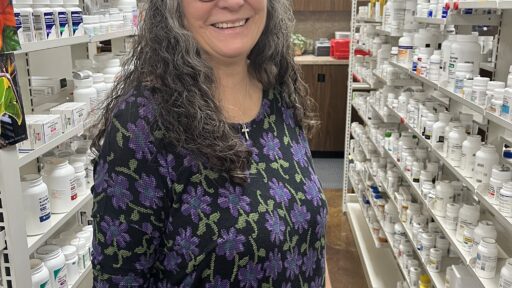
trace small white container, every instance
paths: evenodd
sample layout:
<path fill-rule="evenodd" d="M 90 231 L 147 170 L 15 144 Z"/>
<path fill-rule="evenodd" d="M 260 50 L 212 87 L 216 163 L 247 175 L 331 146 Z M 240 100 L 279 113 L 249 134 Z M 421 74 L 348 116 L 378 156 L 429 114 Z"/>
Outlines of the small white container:
<path fill-rule="evenodd" d="M 436 183 L 436 190 L 435 197 L 433 205 L 433 211 L 436 216 L 441 217 L 446 217 L 446 211 L 448 203 L 452 203 L 453 201 L 454 193 L 452 185 L 451 186 L 450 181 L 444 180 L 445 181 L 440 181 Z"/>
<path fill-rule="evenodd" d="M 97 102 L 98 97 L 97 90 L 93 86 L 93 78 L 87 78 L 82 80 L 75 79 L 73 80 L 75 87 L 73 94 L 73 98 L 75 102 L 86 103 L 88 111 L 91 111 L 93 107 L 92 104 Z"/>
<path fill-rule="evenodd" d="M 482 238 L 491 238 L 495 240 L 497 239 L 497 230 L 492 221 L 485 220 L 481 220 L 475 229 L 473 233 L 473 248 L 471 252 L 472 257 L 476 257 L 477 251 L 477 249 L 480 243 Z"/>
<path fill-rule="evenodd" d="M 462 149 L 461 166 L 462 172 L 465 177 L 472 178 L 473 174 L 474 165 L 476 154 L 481 148 L 482 144 L 481 140 L 481 136 L 477 135 L 469 135 L 462 145 Z"/>
<path fill-rule="evenodd" d="M 488 106 L 488 111 L 494 114 L 499 115 L 500 115 L 503 105 L 505 89 L 495 89 L 493 93 L 492 98 Z"/>
<path fill-rule="evenodd" d="M 459 210 L 458 221 L 456 236 L 457 241 L 463 243 L 464 233 L 468 230 L 473 230 L 476 226 L 480 217 L 480 206 L 477 204 L 463 204 L 462 208 Z"/>
<path fill-rule="evenodd" d="M 462 145 L 465 140 L 466 140 L 467 136 L 463 127 L 456 127 L 450 132 L 449 137 L 449 139 L 448 158 L 454 167 L 460 167 L 462 155 Z"/>
<path fill-rule="evenodd" d="M 462 93 L 462 97 L 463 95 L 464 99 L 471 101 L 472 93 L 473 81 L 475 81 L 471 78 L 472 79 L 465 79 L 464 82 L 464 87 Z"/>
<path fill-rule="evenodd" d="M 79 276 L 78 261 L 77 251 L 76 247 L 71 245 L 67 245 L 67 246 L 62 247 L 62 253 L 64 254 L 66 262 L 67 277 L 68 283 L 75 283 Z"/>
<path fill-rule="evenodd" d="M 52 213 L 68 213 L 77 199 L 77 188 L 74 168 L 68 164 L 68 161 L 63 159 L 53 159 L 53 165 L 48 165 L 45 168 L 43 177 L 48 187 L 50 197 L 51 209 Z"/>
<path fill-rule="evenodd" d="M 512 217 L 512 182 L 509 182 L 505 183 L 499 194 L 498 201 L 499 206 L 498 207 L 500 212 L 506 217 Z"/>
<path fill-rule="evenodd" d="M 23 194 L 25 219 L 27 235 L 31 236 L 34 235 L 39 235 L 45 233 L 51 226 L 51 213 L 50 202 L 48 192 L 48 188 L 43 181 L 41 176 L 37 174 L 22 175 L 22 182 L 21 182 Z"/>
<path fill-rule="evenodd" d="M 87 268 L 90 263 L 90 259 L 88 251 L 86 247 L 86 243 L 85 239 L 77 238 L 72 240 L 70 244 L 76 247 L 77 248 L 77 252 L 78 258 L 79 264 L 78 262 L 79 271 L 82 272 Z"/>
<path fill-rule="evenodd" d="M 120 59 L 114 58 L 109 60 L 106 62 L 105 69 L 101 72 L 104 74 L 113 75 L 117 75 L 122 71 Z"/>
<path fill-rule="evenodd" d="M 47 245 L 40 248 L 36 250 L 36 257 L 42 260 L 44 264 L 48 270 L 50 275 L 50 281 L 51 287 L 58 288 L 68 288 L 67 276 L 66 261 L 64 256 L 61 250 L 58 246 L 52 245 Z"/>
<path fill-rule="evenodd" d="M 467 79 L 472 79 L 473 77 L 473 64 L 469 63 L 458 63 L 457 66 L 454 83 L 453 92 L 457 94 L 462 94 L 464 87 L 464 81 Z"/>
<path fill-rule="evenodd" d="M 434 54 L 430 59 L 428 73 L 428 78 L 433 81 L 437 81 L 440 79 L 441 69 L 441 64 L 442 60 L 440 55 L 438 55 Z"/>
<path fill-rule="evenodd" d="M 90 257 L 92 254 L 92 246 L 93 236 L 92 231 L 86 230 L 82 230 L 76 234 L 76 238 L 77 237 L 84 240 L 85 242 L 87 252 L 89 255 L 89 260 L 90 262 Z"/>
<path fill-rule="evenodd" d="M 450 230 L 456 230 L 457 228 L 459 209 L 460 211 L 460 204 L 456 203 L 448 203 L 446 211 L 446 217 L 445 215 L 446 223 L 447 223 L 446 228 Z"/>
<path fill-rule="evenodd" d="M 437 248 L 431 248 L 430 251 L 430 255 L 428 265 L 428 270 L 435 273 L 440 272 L 442 264 L 442 255 L 443 253 L 441 249 Z"/>
<path fill-rule="evenodd" d="M 482 238 L 479 246 L 478 247 L 476 260 L 475 267 L 475 271 L 478 277 L 487 279 L 496 277 L 495 276 L 498 256 L 498 252 L 496 240 L 489 238 Z"/>
<path fill-rule="evenodd" d="M 512 288 L 512 259 L 508 259 L 505 264 L 501 270 L 500 275 L 498 287 L 501 288 Z"/>
<path fill-rule="evenodd" d="M 462 123 L 458 121 L 451 121 L 446 127 L 444 131 L 444 135 L 443 152 L 446 157 L 448 157 L 449 145 L 449 135 L 452 130 L 457 127 L 464 127 Z"/>
<path fill-rule="evenodd" d="M 447 257 L 450 245 L 450 244 L 449 240 L 445 237 L 445 235 L 441 233 L 442 234 L 437 235 L 436 242 L 436 248 L 437 248 L 441 249 L 443 258 L 444 257 Z"/>
<path fill-rule="evenodd" d="M 77 189 L 77 195 L 79 196 L 83 196 L 87 194 L 88 193 L 87 186 L 87 182 L 86 175 L 85 166 L 83 162 L 72 162 L 71 165 L 74 168 L 75 172 L 76 181 L 75 181 Z"/>
<path fill-rule="evenodd" d="M 490 201 L 494 201 L 502 188 L 504 183 L 512 181 L 512 173 L 510 167 L 506 166 L 494 165 L 492 171 L 488 191 L 487 196 Z"/>
<path fill-rule="evenodd" d="M 435 149 L 442 149 L 445 140 L 444 133 L 445 129 L 448 125 L 450 123 L 451 115 L 449 112 L 443 112 L 439 114 L 439 121 L 438 121 L 433 125 L 432 130 L 432 137 L 431 142 Z"/>
<path fill-rule="evenodd" d="M 488 84 L 490 81 L 490 79 L 486 77 L 475 77 L 473 81 L 473 83 L 471 101 L 477 104 L 477 105 L 484 106 L 487 95 L 487 88 Z"/>
<path fill-rule="evenodd" d="M 413 40 L 410 36 L 406 35 L 408 36 L 404 36 L 399 39 L 398 48 L 398 63 L 408 66 L 410 65 L 412 61 L 413 49 Z"/>
<path fill-rule="evenodd" d="M 99 15 L 83 15 L 83 27 L 85 34 L 91 36 L 95 36 L 100 34 L 101 30 L 100 18 Z"/>
<path fill-rule="evenodd" d="M 479 99 L 479 101 L 477 104 L 481 106 L 487 106 L 491 101 L 494 97 L 495 90 L 498 89 L 503 89 L 504 92 L 504 90 L 506 85 L 505 82 L 497 81 L 489 81 L 487 87 L 486 97 L 482 99 Z"/>
<path fill-rule="evenodd" d="M 100 107 L 98 106 L 105 100 L 107 89 L 107 87 L 104 81 L 104 75 L 101 73 L 94 73 L 93 76 L 93 83 L 92 87 L 97 91 L 97 96 L 96 103 L 93 103 L 93 107 L 96 109 Z"/>
<path fill-rule="evenodd" d="M 473 64 L 473 75 L 478 75 L 480 67 L 481 55 L 481 47 L 478 41 L 478 37 L 475 35 L 457 35 L 455 40 L 452 44 L 450 48 L 450 60 L 448 70 L 448 74 L 450 82 L 450 86 L 453 87 L 455 78 L 456 70 L 456 66 L 460 63 L 469 63 Z"/>
<path fill-rule="evenodd" d="M 48 270 L 41 260 L 39 259 L 30 259 L 31 278 L 32 282 L 32 288 L 50 287 L 50 275 Z"/>
<path fill-rule="evenodd" d="M 499 156 L 494 145 L 487 144 L 482 146 L 480 150 L 476 153 L 475 157 L 474 176 L 475 181 L 479 184 L 482 183 L 489 183 L 493 166 L 499 164 Z"/>

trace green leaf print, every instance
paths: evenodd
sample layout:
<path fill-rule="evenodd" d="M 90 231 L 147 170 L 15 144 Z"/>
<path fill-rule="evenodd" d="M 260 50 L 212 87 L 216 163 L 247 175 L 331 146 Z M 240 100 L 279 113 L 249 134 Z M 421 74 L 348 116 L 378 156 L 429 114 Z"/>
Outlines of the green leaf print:
<path fill-rule="evenodd" d="M 246 266 L 249 260 L 249 256 L 244 257 L 241 261 L 240 259 L 239 266 L 241 267 L 245 266 L 245 264 Z"/>
<path fill-rule="evenodd" d="M 240 229 L 246 227 L 246 223 L 247 217 L 245 214 L 242 214 L 238 219 L 238 221 L 236 227 L 238 229 Z"/>
<path fill-rule="evenodd" d="M 118 146 L 122 147 L 123 145 L 123 135 L 121 131 L 119 131 L 116 135 L 116 139 Z"/>
<path fill-rule="evenodd" d="M 261 213 L 265 212 L 266 211 L 266 207 L 262 204 L 261 203 L 258 207 L 258 212 Z"/>
<path fill-rule="evenodd" d="M 132 253 L 128 251 L 124 250 L 122 250 L 118 253 L 124 258 L 129 257 L 131 254 L 132 256 Z"/>
<path fill-rule="evenodd" d="M 266 255 L 266 251 L 262 248 L 260 248 L 258 252 L 258 256 L 263 257 L 267 256 Z"/>
<path fill-rule="evenodd" d="M 249 215 L 249 219 L 253 221 L 257 221 L 259 217 L 259 214 L 257 213 L 252 213 Z"/>
<path fill-rule="evenodd" d="M 138 221 L 140 218 L 139 212 L 136 210 L 134 210 L 131 216 L 131 220 L 136 221 Z"/>
<path fill-rule="evenodd" d="M 215 212 L 217 213 L 211 214 L 209 218 L 210 222 L 217 222 L 220 217 L 220 213 L 219 212 Z"/>
<path fill-rule="evenodd" d="M 174 186 L 173 184 L 174 190 L 177 193 L 181 193 L 183 190 L 184 189 L 184 185 L 182 184 L 175 184 Z"/>
<path fill-rule="evenodd" d="M 106 255 L 110 255 L 110 256 L 114 254 L 115 253 L 117 249 L 115 247 L 111 246 L 109 247 L 103 251 Z"/>
<path fill-rule="evenodd" d="M 133 159 L 129 161 L 129 166 L 132 171 L 134 171 L 137 167 L 138 164 L 137 160 Z"/>

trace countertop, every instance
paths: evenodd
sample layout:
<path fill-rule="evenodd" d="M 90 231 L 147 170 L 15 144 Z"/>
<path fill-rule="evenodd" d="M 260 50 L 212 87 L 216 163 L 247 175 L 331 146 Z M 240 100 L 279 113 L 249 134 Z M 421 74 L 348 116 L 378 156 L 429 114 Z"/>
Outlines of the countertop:
<path fill-rule="evenodd" d="M 294 58 L 297 65 L 347 65 L 349 64 L 349 60 L 339 60 L 332 58 L 328 56 L 319 56 L 319 57 L 312 55 L 305 55 L 301 56 L 297 56 Z"/>

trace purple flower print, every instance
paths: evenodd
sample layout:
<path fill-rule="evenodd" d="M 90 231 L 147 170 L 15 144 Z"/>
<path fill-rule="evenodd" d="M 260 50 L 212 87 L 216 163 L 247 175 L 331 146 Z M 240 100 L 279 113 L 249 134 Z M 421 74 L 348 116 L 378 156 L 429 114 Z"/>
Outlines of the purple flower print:
<path fill-rule="evenodd" d="M 133 199 L 132 195 L 128 190 L 129 186 L 129 182 L 125 177 L 120 175 L 112 174 L 110 179 L 106 182 L 108 182 L 107 196 L 108 194 L 112 199 L 113 207 L 117 209 L 121 208 L 124 210 L 129 202 Z"/>
<path fill-rule="evenodd" d="M 260 121 L 261 120 L 268 114 L 270 113 L 270 104 L 271 104 L 269 100 L 267 99 L 263 99 L 262 104 L 261 102 L 261 107 L 257 117 L 256 116 L 256 120 Z"/>
<path fill-rule="evenodd" d="M 178 268 L 179 263 L 183 261 L 182 260 L 181 258 L 175 251 L 168 253 L 166 255 L 163 263 L 166 270 L 170 271 L 175 273 L 179 271 Z"/>
<path fill-rule="evenodd" d="M 277 244 L 284 238 L 285 222 L 280 219 L 277 211 L 274 211 L 272 214 L 268 213 L 265 214 L 267 221 L 265 225 L 267 228 L 271 233 L 271 240 Z"/>
<path fill-rule="evenodd" d="M 151 175 L 149 177 L 143 172 L 141 178 L 135 183 L 136 189 L 140 192 L 139 199 L 141 203 L 148 207 L 155 208 L 162 206 L 162 200 L 163 192 L 159 190 L 156 186 L 156 182 L 155 178 Z"/>
<path fill-rule="evenodd" d="M 112 278 L 114 282 L 115 283 L 119 285 L 118 287 L 135 287 L 142 286 L 144 282 L 143 281 L 142 279 L 136 276 L 132 273 L 128 274 L 130 275 L 117 276 L 113 276 Z"/>
<path fill-rule="evenodd" d="M 150 255 L 151 256 L 142 255 L 137 263 L 135 263 L 135 267 L 139 270 L 141 270 L 147 273 L 151 267 L 155 264 L 156 260 L 156 258 L 154 254 Z"/>
<path fill-rule="evenodd" d="M 305 183 L 304 190 L 305 190 L 307 199 L 311 200 L 315 206 L 318 206 L 320 203 L 320 197 L 321 197 L 319 189 L 315 182 L 310 180 L 306 180 L 306 185 Z"/>
<path fill-rule="evenodd" d="M 151 224 L 147 222 L 146 222 L 142 224 L 142 231 L 143 231 L 148 235 L 152 236 L 153 241 L 153 245 L 156 246 L 160 243 L 160 234 L 159 230 L 155 230 Z"/>
<path fill-rule="evenodd" d="M 263 151 L 265 155 L 268 155 L 271 160 L 274 161 L 278 158 L 282 158 L 282 154 L 280 150 L 279 151 L 280 145 L 279 139 L 276 138 L 272 133 L 268 132 L 265 133 L 263 133 L 263 138 L 260 139 L 261 144 L 265 146 L 264 147 Z"/>
<path fill-rule="evenodd" d="M 322 277 L 316 277 L 314 281 L 311 283 L 310 288 L 323 288 L 324 286 L 322 284 L 323 280 Z"/>
<path fill-rule="evenodd" d="M 295 128 L 296 125 L 295 120 L 294 114 L 294 110 L 290 108 L 283 108 L 283 117 L 286 124 L 294 128 Z"/>
<path fill-rule="evenodd" d="M 101 191 L 105 188 L 107 187 L 107 182 L 108 178 L 107 173 L 108 169 L 108 165 L 103 159 L 99 161 L 94 174 L 94 187 L 95 191 Z"/>
<path fill-rule="evenodd" d="M 175 160 L 173 155 L 171 154 L 162 155 L 164 154 L 158 154 L 157 158 L 160 164 L 159 171 L 162 175 L 166 177 L 170 180 L 172 181 L 176 180 L 176 175 L 173 169 L 175 165 Z M 170 184 L 172 183 L 167 183 Z"/>
<path fill-rule="evenodd" d="M 193 187 L 189 186 L 187 189 L 188 193 L 182 196 L 183 204 L 181 208 L 181 212 L 185 215 L 191 215 L 192 219 L 195 223 L 199 223 L 199 214 L 202 212 L 207 214 L 211 213 L 211 208 L 208 206 L 211 202 L 211 198 L 204 195 L 204 187 L 199 186 L 196 191 Z"/>
<path fill-rule="evenodd" d="M 104 221 L 100 224 L 101 228 L 106 235 L 106 242 L 109 246 L 114 240 L 119 247 L 124 248 L 130 240 L 130 236 L 126 233 L 128 229 L 128 225 L 126 223 L 122 223 L 118 220 L 113 220 L 109 217 L 105 215 Z"/>
<path fill-rule="evenodd" d="M 274 251 L 269 253 L 268 259 L 264 266 L 266 273 L 265 275 L 272 278 L 272 279 L 276 279 L 277 278 L 277 274 L 281 272 L 283 267 L 282 264 L 281 255 L 275 247 Z"/>
<path fill-rule="evenodd" d="M 179 228 L 179 234 L 176 238 L 175 245 L 176 246 L 175 250 L 186 258 L 187 261 L 190 261 L 198 252 L 197 246 L 199 242 L 198 238 L 192 235 L 192 231 L 190 227 L 187 227 L 186 230 Z"/>
<path fill-rule="evenodd" d="M 254 145 L 253 141 L 249 139 L 250 140 L 246 140 L 245 139 L 245 137 L 241 137 L 244 138 L 241 140 L 244 140 L 247 147 L 251 152 L 252 154 L 252 160 L 256 162 L 259 162 L 259 158 L 258 155 L 259 151 Z"/>
<path fill-rule="evenodd" d="M 138 105 L 139 109 L 138 108 L 139 116 L 142 118 L 146 117 L 148 119 L 152 119 L 155 115 L 153 104 L 146 98 L 144 97 L 138 97 L 137 100 Z"/>
<path fill-rule="evenodd" d="M 263 272 L 261 269 L 261 264 L 256 264 L 253 262 L 249 262 L 247 266 L 244 268 L 240 269 L 239 273 L 238 274 L 238 278 L 240 282 L 243 287 L 254 287 L 254 288 L 258 287 L 258 280 L 262 278 L 263 276 Z"/>
<path fill-rule="evenodd" d="M 302 263 L 302 257 L 299 255 L 297 247 L 294 247 L 292 251 L 288 251 L 286 257 L 287 258 L 285 261 L 286 273 L 287 277 L 293 279 L 294 276 L 298 274 Z"/>
<path fill-rule="evenodd" d="M 288 205 L 288 201 L 291 197 L 289 190 L 285 187 L 283 183 L 278 182 L 274 177 L 269 184 L 270 186 L 270 192 L 271 194 L 275 199 L 278 203 L 283 203 L 287 206 Z"/>
<path fill-rule="evenodd" d="M 302 167 L 307 167 L 305 166 L 309 163 L 308 162 L 306 154 L 306 151 L 303 145 L 292 142 L 292 152 L 294 160 L 299 163 Z"/>
<path fill-rule="evenodd" d="M 308 277 L 312 275 L 313 275 L 313 269 L 315 268 L 317 256 L 316 252 L 312 249 L 308 249 L 306 256 L 304 258 L 304 264 L 303 269 L 305 273 L 306 271 L 306 276 Z"/>
<path fill-rule="evenodd" d="M 292 288 L 291 283 L 282 283 L 281 288 L 291 288 L 291 286 Z"/>
<path fill-rule="evenodd" d="M 296 203 L 295 202 L 294 207 L 294 208 L 291 212 L 291 218 L 295 228 L 299 230 L 299 233 L 302 233 L 303 229 L 306 229 L 308 225 L 307 224 L 310 219 L 310 214 L 307 210 L 305 206 L 300 206 Z"/>
<path fill-rule="evenodd" d="M 208 283 L 206 286 L 206 288 L 228 288 L 230 287 L 229 282 L 228 280 L 225 280 L 221 278 L 221 277 L 217 275 L 212 283 Z"/>
<path fill-rule="evenodd" d="M 130 123 L 127 125 L 127 129 L 131 136 L 128 143 L 129 147 L 133 149 L 135 153 L 135 158 L 139 159 L 143 159 L 144 157 L 149 160 L 152 158 L 153 154 L 156 150 L 155 146 L 152 143 L 152 137 L 150 129 L 147 125 L 142 119 L 138 119 L 135 125 Z"/>
<path fill-rule="evenodd" d="M 327 213 L 326 208 L 322 208 L 319 215 L 316 216 L 317 223 L 316 230 L 315 230 L 318 237 L 320 238 L 324 237 L 325 233 L 326 223 L 327 219 Z"/>
<path fill-rule="evenodd" d="M 91 260 L 93 264 L 99 264 L 103 258 L 104 257 L 102 253 L 101 247 L 98 245 L 96 241 L 93 241 L 92 246 Z"/>
<path fill-rule="evenodd" d="M 199 170 L 199 161 L 196 159 L 195 159 L 194 155 L 187 150 L 184 149 L 180 149 L 179 152 L 184 158 L 183 162 L 185 167 L 190 167 L 192 171 L 192 172 L 197 173 Z"/>
<path fill-rule="evenodd" d="M 99 288 L 109 288 L 109 284 L 107 282 L 100 280 L 98 280 L 94 282 L 94 287 Z"/>
<path fill-rule="evenodd" d="M 160 288 L 171 288 L 175 287 L 168 281 L 170 280 L 163 280 L 163 282 L 161 282 L 157 283 L 157 287 Z"/>
<path fill-rule="evenodd" d="M 250 201 L 248 197 L 242 195 L 242 188 L 238 186 L 234 187 L 229 183 L 223 188 L 219 189 L 220 196 L 218 200 L 219 205 L 223 208 L 229 208 L 231 213 L 234 217 L 238 217 L 239 208 L 246 212 L 250 211 L 248 204 Z"/>
<path fill-rule="evenodd" d="M 239 252 L 243 251 L 243 245 L 247 239 L 242 235 L 238 235 L 234 227 L 229 229 L 229 234 L 225 229 L 221 230 L 222 237 L 217 240 L 216 254 L 221 255 L 225 255 L 228 260 L 232 260 L 235 255 Z"/>

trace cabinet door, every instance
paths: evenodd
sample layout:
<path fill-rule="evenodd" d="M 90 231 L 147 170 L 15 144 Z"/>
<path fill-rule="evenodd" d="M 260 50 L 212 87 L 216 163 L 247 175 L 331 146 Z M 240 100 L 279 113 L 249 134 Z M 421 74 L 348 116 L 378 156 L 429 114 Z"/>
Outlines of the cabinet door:
<path fill-rule="evenodd" d="M 332 9 L 335 11 L 351 11 L 351 9 L 352 1 L 346 0 L 332 0 L 332 5 L 333 5 Z"/>
<path fill-rule="evenodd" d="M 316 101 L 318 108 L 318 114 L 320 122 L 320 126 L 315 133 L 310 139 L 310 147 L 312 151 L 336 152 L 340 152 L 344 150 L 346 105 L 346 99 L 348 75 L 348 65 L 302 65 L 305 80 L 310 89 L 310 96 Z"/>
<path fill-rule="evenodd" d="M 334 0 L 293 0 L 293 7 L 294 11 L 328 11 L 332 9 L 332 1 Z"/>

